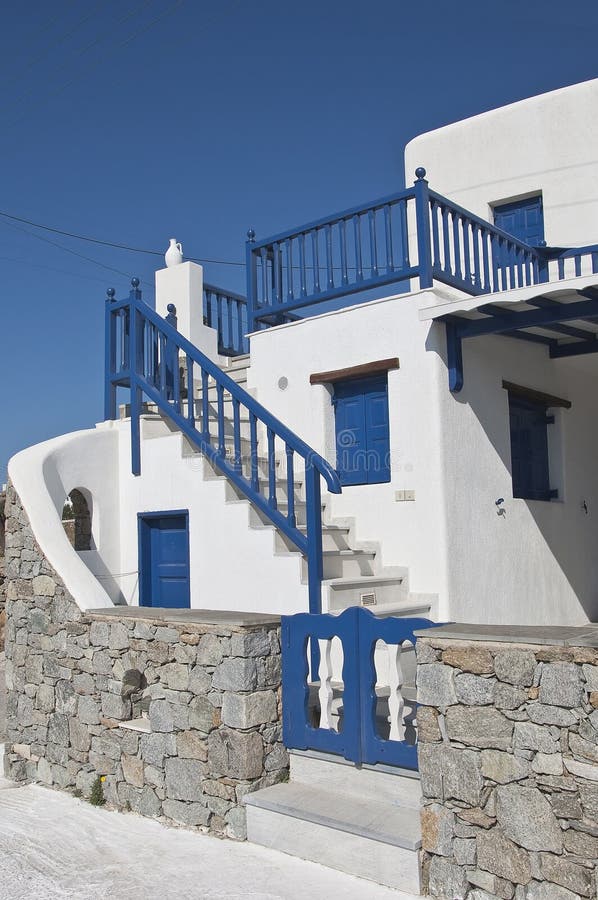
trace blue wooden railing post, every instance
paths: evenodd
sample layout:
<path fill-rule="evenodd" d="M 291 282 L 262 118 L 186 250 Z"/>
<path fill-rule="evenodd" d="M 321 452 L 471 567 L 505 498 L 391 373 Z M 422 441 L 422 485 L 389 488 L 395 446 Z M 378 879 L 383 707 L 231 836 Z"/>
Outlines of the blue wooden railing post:
<path fill-rule="evenodd" d="M 178 351 L 175 344 L 167 339 L 166 342 L 164 366 L 166 371 L 166 382 L 167 398 L 174 401 L 177 391 L 177 380 L 179 376 L 178 367 Z M 167 314 L 165 318 L 167 323 L 176 330 L 178 330 L 178 321 L 176 313 L 176 306 L 170 302 L 167 306 Z"/>
<path fill-rule="evenodd" d="M 130 293 L 129 320 L 129 356 L 131 393 L 130 400 L 132 474 L 139 475 L 141 471 L 140 444 L 140 420 L 142 397 L 142 392 L 139 385 L 138 376 L 143 374 L 140 365 L 143 350 L 140 326 L 139 315 L 134 301 L 141 299 L 141 292 L 139 288 L 139 279 L 134 277 L 131 281 L 132 289 Z"/>
<path fill-rule="evenodd" d="M 321 497 L 320 474 L 308 457 L 305 463 L 306 493 L 307 554 L 308 570 L 308 588 L 309 612 L 318 615 L 321 611 L 321 585 L 323 574 Z"/>
<path fill-rule="evenodd" d="M 538 273 L 539 283 L 547 283 L 549 280 L 549 259 L 545 250 L 546 246 L 546 241 L 542 241 L 537 245 L 538 253 Z"/>
<path fill-rule="evenodd" d="M 253 332 L 257 328 L 256 316 L 258 311 L 257 306 L 257 258 L 253 251 L 255 243 L 255 231 L 250 227 L 247 232 L 246 253 L 247 302 L 248 328 L 249 333 Z"/>
<path fill-rule="evenodd" d="M 106 293 L 105 322 L 105 379 L 104 402 L 104 420 L 116 420 L 116 386 L 113 380 L 116 367 L 116 320 L 111 308 L 115 298 L 115 288 L 109 288 Z"/>
<path fill-rule="evenodd" d="M 415 193 L 416 227 L 417 232 L 418 262 L 420 289 L 432 287 L 433 283 L 430 225 L 430 206 L 428 186 L 428 182 L 425 177 L 427 171 L 422 167 L 418 167 L 415 171 L 416 179 L 414 183 Z"/>

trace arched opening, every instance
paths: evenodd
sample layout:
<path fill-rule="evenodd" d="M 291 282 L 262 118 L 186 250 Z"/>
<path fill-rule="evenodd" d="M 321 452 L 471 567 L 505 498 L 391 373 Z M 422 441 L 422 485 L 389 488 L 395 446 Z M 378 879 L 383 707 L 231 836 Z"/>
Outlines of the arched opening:
<path fill-rule="evenodd" d="M 68 538 L 76 551 L 88 551 L 92 549 L 92 520 L 90 502 L 81 490 L 73 489 L 69 494 L 64 504 L 62 514 L 62 521 Z"/>

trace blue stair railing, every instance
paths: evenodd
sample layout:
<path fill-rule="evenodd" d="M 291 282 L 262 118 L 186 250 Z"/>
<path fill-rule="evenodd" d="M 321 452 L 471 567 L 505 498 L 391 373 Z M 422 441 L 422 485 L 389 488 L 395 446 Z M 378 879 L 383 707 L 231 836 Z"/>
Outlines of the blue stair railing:
<path fill-rule="evenodd" d="M 474 295 L 504 291 L 582 274 L 583 260 L 587 272 L 598 273 L 598 245 L 568 250 L 530 246 L 430 189 L 424 168 L 418 167 L 413 187 L 370 203 L 359 206 L 257 242 L 251 229 L 246 246 L 248 314 L 249 331 L 257 330 L 259 323 L 276 324 L 285 314 L 352 294 L 418 278 L 420 290 L 431 287 L 436 280 Z"/>
<path fill-rule="evenodd" d="M 116 301 L 114 288 L 107 291 L 105 326 L 105 420 L 117 418 L 117 388 L 122 387 L 130 389 L 132 473 L 139 476 L 141 469 L 140 423 L 143 395 L 172 421 L 191 442 L 306 557 L 308 570 L 309 611 L 314 613 L 321 612 L 322 551 L 321 478 L 331 493 L 341 493 L 340 479 L 333 467 L 219 368 L 216 364 L 176 330 L 176 308 L 170 303 L 166 320 L 142 301 L 139 280 L 134 277 L 128 298 Z M 304 467 L 306 522 L 305 531 L 297 525 L 297 461 Z M 283 505 L 277 494 L 277 449 L 286 463 L 286 512 L 278 508 Z M 248 416 L 249 440 L 241 436 L 241 414 Z M 196 403 L 193 397 L 194 383 L 201 382 L 201 401 Z M 216 405 L 210 403 L 209 387 L 216 391 Z M 226 402 L 232 406 L 232 420 L 225 417 Z M 260 478 L 260 467 L 264 462 L 266 475 Z M 264 456 L 260 457 L 260 447 L 266 448 Z M 242 450 L 249 443 L 248 453 Z"/>

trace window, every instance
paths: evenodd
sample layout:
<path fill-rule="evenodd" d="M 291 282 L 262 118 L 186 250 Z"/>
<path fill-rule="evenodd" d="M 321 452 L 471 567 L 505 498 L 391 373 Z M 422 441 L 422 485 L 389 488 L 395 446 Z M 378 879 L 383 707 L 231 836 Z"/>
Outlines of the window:
<path fill-rule="evenodd" d="M 91 506 L 91 497 L 87 498 L 81 489 L 73 489 L 66 499 L 62 513 L 62 521 L 66 533 L 75 550 L 80 551 L 88 551 L 92 549 L 92 533 L 90 504 Z"/>
<path fill-rule="evenodd" d="M 557 491 L 551 490 L 549 477 L 548 426 L 554 424 L 554 416 L 547 415 L 547 402 L 509 392 L 509 404 L 513 497 L 518 498 L 547 501 L 557 496 Z"/>
<path fill-rule="evenodd" d="M 494 206 L 494 225 L 516 238 L 531 246 L 538 246 L 544 239 L 544 229 L 542 196 L 537 196 Z"/>
<path fill-rule="evenodd" d="M 333 404 L 335 409 L 337 468 L 342 485 L 352 485 L 390 482 L 389 410 L 388 403 L 387 374 L 334 382 Z"/>

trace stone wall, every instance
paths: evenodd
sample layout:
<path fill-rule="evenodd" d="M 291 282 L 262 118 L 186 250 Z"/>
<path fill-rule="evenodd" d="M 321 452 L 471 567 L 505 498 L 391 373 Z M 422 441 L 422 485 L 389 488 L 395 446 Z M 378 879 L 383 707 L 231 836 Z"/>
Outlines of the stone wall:
<path fill-rule="evenodd" d="M 477 626 L 479 640 L 466 640 L 472 626 L 441 626 L 418 638 L 419 760 L 424 801 L 422 816 L 424 883 L 432 896 L 481 900 L 498 897 L 507 900 L 570 900 L 596 897 L 598 855 L 598 626 L 593 629 L 554 629 L 518 629 L 496 641 L 483 640 L 483 626 Z"/>
<path fill-rule="evenodd" d="M 0 653 L 4 648 L 5 614 L 5 513 L 5 492 L 0 492 Z"/>
<path fill-rule="evenodd" d="M 7 594 L 6 677 L 8 693 L 6 773 L 11 779 L 36 781 L 89 796 L 94 782 L 101 775 L 105 798 L 112 806 L 241 839 L 245 837 L 245 814 L 241 799 L 246 793 L 287 778 L 289 760 L 281 742 L 279 623 L 271 617 L 206 614 L 193 610 L 173 610 L 171 615 L 126 607 L 83 614 L 40 551 L 14 488 L 9 485 L 7 501 Z"/>

